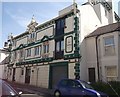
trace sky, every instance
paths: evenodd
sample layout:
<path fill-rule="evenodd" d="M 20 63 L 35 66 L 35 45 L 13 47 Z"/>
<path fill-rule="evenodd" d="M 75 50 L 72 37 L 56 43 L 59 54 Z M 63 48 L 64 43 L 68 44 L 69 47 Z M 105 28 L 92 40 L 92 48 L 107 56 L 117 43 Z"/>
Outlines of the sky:
<path fill-rule="evenodd" d="M 44 0 L 44 2 L 40 0 L 36 0 L 32 1 L 28 0 L 22 0 L 15 2 L 15 0 L 0 0 L 1 1 L 0 4 L 0 21 L 3 21 L 1 22 L 0 23 L 0 48 L 3 48 L 3 45 L 6 40 L 7 42 L 8 34 L 9 36 L 12 32 L 13 36 L 14 36 L 18 35 L 26 31 L 27 27 L 31 20 L 33 15 L 34 15 L 35 20 L 40 24 L 53 18 L 57 16 L 58 16 L 58 11 L 59 11 L 68 6 L 72 4 L 73 0 Z M 118 14 L 118 1 L 120 0 L 114 0 L 115 10 Z M 76 0 L 77 3 L 81 5 L 81 4 L 86 2 L 88 0 Z"/>

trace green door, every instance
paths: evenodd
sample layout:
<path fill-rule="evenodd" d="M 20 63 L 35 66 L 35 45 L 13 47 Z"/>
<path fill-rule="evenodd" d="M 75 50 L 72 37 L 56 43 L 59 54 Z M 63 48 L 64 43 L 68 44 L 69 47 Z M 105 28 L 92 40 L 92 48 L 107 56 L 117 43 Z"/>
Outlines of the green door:
<path fill-rule="evenodd" d="M 50 83 L 49 84 L 50 88 L 54 88 L 55 86 L 61 79 L 68 78 L 68 63 L 66 63 L 60 62 L 62 63 L 58 63 L 52 64 L 50 66 Z"/>

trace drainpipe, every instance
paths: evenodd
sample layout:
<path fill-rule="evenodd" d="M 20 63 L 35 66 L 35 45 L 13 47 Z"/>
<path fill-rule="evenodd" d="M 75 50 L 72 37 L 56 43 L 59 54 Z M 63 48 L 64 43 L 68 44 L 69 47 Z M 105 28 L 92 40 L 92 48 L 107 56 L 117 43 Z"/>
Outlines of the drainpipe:
<path fill-rule="evenodd" d="M 100 72 L 99 67 L 99 61 L 98 57 L 99 59 L 98 54 L 98 45 L 97 47 L 98 42 L 99 41 L 97 41 L 99 36 L 96 36 L 96 41 L 95 39 L 96 43 L 96 55 L 97 61 L 97 65 L 98 77 L 98 81 L 100 81 L 100 73 L 99 70 Z"/>

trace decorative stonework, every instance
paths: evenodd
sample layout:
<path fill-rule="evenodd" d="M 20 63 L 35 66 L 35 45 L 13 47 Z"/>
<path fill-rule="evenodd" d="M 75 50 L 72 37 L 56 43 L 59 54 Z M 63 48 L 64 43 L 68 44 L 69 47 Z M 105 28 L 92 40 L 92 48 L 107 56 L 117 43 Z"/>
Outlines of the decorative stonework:
<path fill-rule="evenodd" d="M 34 16 L 33 16 L 31 21 L 29 25 L 27 26 L 28 28 L 28 32 L 31 33 L 35 32 L 36 30 L 35 29 L 38 24 L 34 18 Z"/>

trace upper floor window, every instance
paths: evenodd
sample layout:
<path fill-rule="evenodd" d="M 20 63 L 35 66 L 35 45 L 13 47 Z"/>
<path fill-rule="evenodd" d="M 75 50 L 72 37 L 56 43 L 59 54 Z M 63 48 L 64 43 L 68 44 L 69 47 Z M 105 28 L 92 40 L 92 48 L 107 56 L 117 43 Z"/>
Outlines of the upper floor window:
<path fill-rule="evenodd" d="M 37 46 L 33 49 L 35 50 L 35 56 L 40 55 L 41 51 L 41 46 Z"/>
<path fill-rule="evenodd" d="M 43 53 L 42 57 L 45 58 L 49 57 L 49 42 L 47 41 L 48 42 L 44 42 L 43 45 Z"/>
<path fill-rule="evenodd" d="M 30 33 L 28 39 L 28 43 L 30 43 L 35 41 L 36 35 L 35 33 Z"/>
<path fill-rule="evenodd" d="M 64 34 L 64 29 L 65 23 L 65 19 L 60 19 L 56 21 L 56 31 L 55 35 L 58 36 Z"/>
<path fill-rule="evenodd" d="M 57 40 L 55 46 L 56 44 L 55 49 L 55 57 L 56 59 L 60 59 L 63 58 L 64 52 L 64 40 L 60 39 L 62 40 Z"/>
<path fill-rule="evenodd" d="M 57 41 L 56 44 L 56 52 L 59 52 L 64 50 L 64 41 L 62 39 L 61 41 Z"/>
<path fill-rule="evenodd" d="M 35 38 L 35 33 L 31 33 L 30 36 L 31 39 Z"/>
<path fill-rule="evenodd" d="M 30 48 L 26 50 L 27 52 L 27 57 L 30 57 L 31 55 L 31 48 Z"/>
<path fill-rule="evenodd" d="M 104 39 L 105 51 L 105 55 L 114 55 L 115 53 L 115 49 L 114 36 L 109 36 L 111 37 L 105 37 Z"/>
<path fill-rule="evenodd" d="M 49 51 L 49 44 L 48 43 L 43 45 L 43 49 L 44 53 L 48 53 Z"/>

